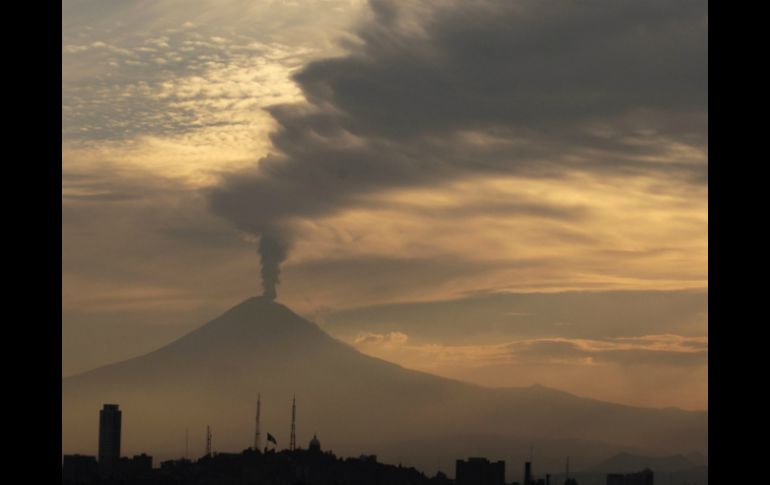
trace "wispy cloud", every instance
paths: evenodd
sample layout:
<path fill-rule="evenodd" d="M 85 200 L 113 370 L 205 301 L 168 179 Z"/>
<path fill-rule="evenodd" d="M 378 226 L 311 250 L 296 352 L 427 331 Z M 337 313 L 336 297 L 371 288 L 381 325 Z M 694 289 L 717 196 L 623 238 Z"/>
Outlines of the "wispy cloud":
<path fill-rule="evenodd" d="M 410 342 L 408 335 L 402 332 L 377 333 L 365 332 L 360 334 L 352 341 L 359 349 L 376 354 L 381 352 L 411 354 L 412 359 L 424 359 L 422 366 L 428 364 L 438 366 L 450 364 L 461 364 L 468 367 L 484 367 L 494 364 L 539 364 L 592 365 L 602 362 L 626 365 L 705 365 L 707 354 L 707 337 L 687 337 L 676 335 L 653 335 L 630 338 L 611 338 L 599 340 L 559 338 L 533 339 L 483 345 L 452 345 Z"/>
<path fill-rule="evenodd" d="M 706 337 L 687 337 L 676 335 L 648 335 L 630 338 L 584 339 L 552 338 L 532 339 L 493 344 L 449 345 L 414 341 L 402 332 L 379 333 L 362 333 L 350 343 L 365 353 L 401 364 L 407 367 L 490 386 L 520 386 L 542 384 L 576 393 L 619 402 L 657 406 L 682 406 L 693 409 L 707 408 L 707 391 L 704 387 L 708 354 Z"/>

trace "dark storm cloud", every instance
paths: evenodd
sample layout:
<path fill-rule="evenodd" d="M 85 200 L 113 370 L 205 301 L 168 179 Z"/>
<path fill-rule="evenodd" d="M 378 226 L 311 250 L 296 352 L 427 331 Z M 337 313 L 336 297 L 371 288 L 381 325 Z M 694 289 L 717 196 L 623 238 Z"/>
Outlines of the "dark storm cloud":
<path fill-rule="evenodd" d="M 463 176 L 490 174 L 516 174 L 528 176 L 559 176 L 566 168 L 601 171 L 669 173 L 696 183 L 705 179 L 705 164 L 701 157 L 672 159 L 665 151 L 674 143 L 703 151 L 707 119 L 707 9 L 704 1 L 545 1 L 397 2 L 372 0 L 373 19 L 358 29 L 358 43 L 350 42 L 347 56 L 310 63 L 294 77 L 309 103 L 277 106 L 269 110 L 280 126 L 271 138 L 275 153 L 259 161 L 259 170 L 233 174 L 210 194 L 212 208 L 244 230 L 259 235 L 296 217 L 313 217 L 358 203 L 358 195 L 398 187 L 432 185 Z"/>

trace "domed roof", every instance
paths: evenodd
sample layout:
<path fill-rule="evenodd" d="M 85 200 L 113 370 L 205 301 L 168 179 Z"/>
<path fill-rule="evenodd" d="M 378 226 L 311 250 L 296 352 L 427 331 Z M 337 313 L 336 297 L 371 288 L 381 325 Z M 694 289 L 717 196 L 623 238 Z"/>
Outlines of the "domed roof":
<path fill-rule="evenodd" d="M 308 449 L 311 450 L 315 450 L 320 451 L 321 447 L 320 442 L 317 438 L 316 434 L 315 433 L 309 444 Z"/>

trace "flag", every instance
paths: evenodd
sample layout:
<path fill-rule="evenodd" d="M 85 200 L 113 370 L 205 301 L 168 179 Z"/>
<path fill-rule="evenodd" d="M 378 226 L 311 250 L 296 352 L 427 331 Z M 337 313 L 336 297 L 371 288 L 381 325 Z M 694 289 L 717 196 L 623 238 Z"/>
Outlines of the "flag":
<path fill-rule="evenodd" d="M 277 446 L 277 442 L 275 438 L 269 433 L 267 433 L 267 441 L 270 442 L 271 442 Z"/>

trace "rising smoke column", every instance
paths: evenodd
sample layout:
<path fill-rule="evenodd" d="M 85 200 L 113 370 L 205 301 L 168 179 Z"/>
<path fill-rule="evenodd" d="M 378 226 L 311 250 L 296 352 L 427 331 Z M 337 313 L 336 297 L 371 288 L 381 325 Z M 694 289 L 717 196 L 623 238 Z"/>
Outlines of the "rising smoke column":
<path fill-rule="evenodd" d="M 220 183 L 206 190 L 211 209 L 250 236 L 259 237 L 264 297 L 275 299 L 280 266 L 298 232 L 292 226 L 297 220 L 310 220 L 366 203 L 368 194 L 410 187 L 429 187 L 478 176 L 559 177 L 578 169 L 593 174 L 649 174 L 682 177 L 702 185 L 707 173 L 706 159 L 696 154 L 692 164 L 673 156 L 670 163 L 654 162 L 689 147 L 692 153 L 705 153 L 707 128 L 707 0 L 672 2 L 664 0 L 599 0 L 585 3 L 499 0 L 414 2 L 399 0 L 369 0 L 373 16 L 354 31 L 360 42 L 349 43 L 347 55 L 310 62 L 292 76 L 306 100 L 266 108 L 278 126 L 270 136 L 271 152 L 254 165 L 224 175 Z M 543 45 L 547 57 L 531 48 Z"/>
<path fill-rule="evenodd" d="M 280 264 L 285 260 L 288 250 L 288 244 L 282 236 L 273 232 L 263 232 L 260 238 L 259 250 L 261 265 L 261 272 L 263 291 L 263 296 L 271 300 L 275 300 L 277 293 L 276 287 L 280 281 Z"/>

